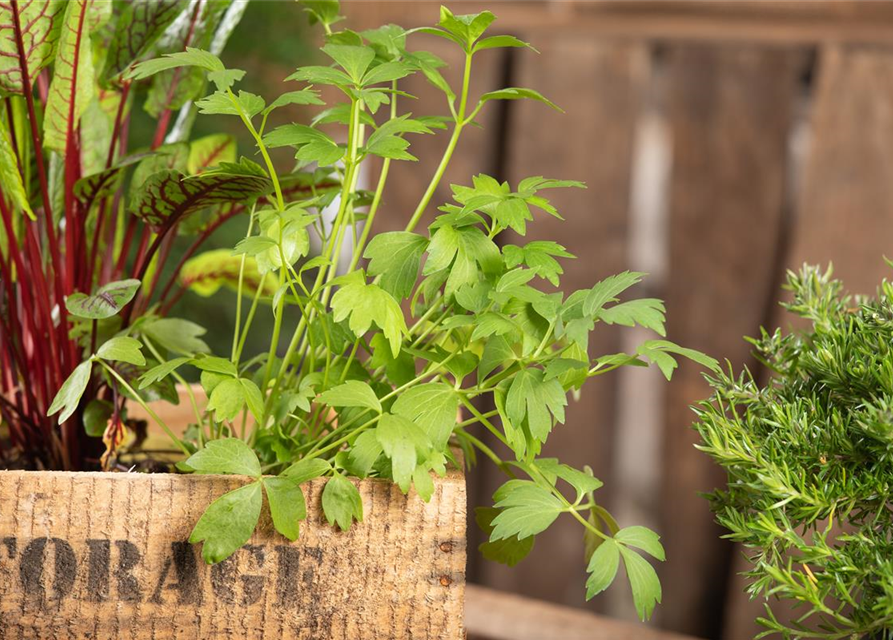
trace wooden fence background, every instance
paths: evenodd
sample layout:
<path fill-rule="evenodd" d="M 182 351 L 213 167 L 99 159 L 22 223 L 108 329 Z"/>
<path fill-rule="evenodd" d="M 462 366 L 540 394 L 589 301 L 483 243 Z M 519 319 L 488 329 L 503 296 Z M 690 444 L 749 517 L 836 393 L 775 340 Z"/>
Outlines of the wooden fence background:
<path fill-rule="evenodd" d="M 786 322 L 776 303 L 785 270 L 805 262 L 832 263 L 853 293 L 871 293 L 888 270 L 881 257 L 893 252 L 893 2 L 661 2 L 451 2 L 455 12 L 489 8 L 500 17 L 497 29 L 534 43 L 542 53 L 506 49 L 480 56 L 473 83 L 475 93 L 510 85 L 535 87 L 567 110 L 560 116 L 533 102 L 503 102 L 484 111 L 481 130 L 469 131 L 434 202 L 448 202 L 450 181 L 465 184 L 479 171 L 513 182 L 530 175 L 585 180 L 590 189 L 554 195 L 567 222 L 538 217 L 527 237 L 556 239 L 579 257 L 568 265 L 564 286 L 575 290 L 628 267 L 652 272 L 642 293 L 666 299 L 671 339 L 741 365 L 754 365 L 743 337 Z M 724 475 L 695 449 L 689 405 L 708 394 L 698 370 L 683 365 L 669 386 L 653 372 L 636 370 L 595 382 L 569 410 L 567 424 L 554 434 L 548 452 L 574 465 L 590 464 L 605 481 L 608 501 L 626 522 L 651 524 L 660 530 L 669 555 L 661 570 L 665 597 L 653 624 L 697 636 L 733 639 L 754 637 L 753 619 L 762 606 L 743 597 L 739 553 L 720 536 L 700 492 L 721 484 Z M 583 606 L 582 544 L 576 524 L 569 521 L 544 535 L 531 556 L 513 570 L 470 559 L 469 578 L 482 584 L 564 604 Z M 384 203 L 396 229 L 409 216 L 442 150 L 428 146 L 416 166 L 400 167 Z M 359 28 L 393 21 L 407 27 L 437 22 L 437 2 L 353 2 L 345 10 Z M 592 348 L 601 354 L 619 351 L 642 336 L 605 326 Z M 442 96 L 421 81 L 404 88 L 420 98 L 411 107 L 416 114 L 442 113 Z M 614 616 L 632 616 L 624 588 L 615 588 L 591 605 Z M 487 468 L 472 477 L 470 500 L 485 504 L 500 478 Z M 456 51 L 434 37 L 429 47 L 457 67 Z"/>

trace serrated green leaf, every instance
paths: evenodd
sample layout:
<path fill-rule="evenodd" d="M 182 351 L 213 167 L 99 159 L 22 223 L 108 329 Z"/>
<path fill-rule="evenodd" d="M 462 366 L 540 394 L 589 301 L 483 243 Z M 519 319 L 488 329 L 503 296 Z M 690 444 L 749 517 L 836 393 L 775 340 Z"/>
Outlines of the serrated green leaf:
<path fill-rule="evenodd" d="M 507 363 L 515 359 L 515 354 L 508 340 L 502 336 L 495 336 L 486 341 L 479 365 L 478 370 L 478 380 L 482 381 L 493 371 L 498 367 Z"/>
<path fill-rule="evenodd" d="M 279 475 L 294 478 L 299 484 L 322 476 L 331 470 L 331 465 L 328 461 L 318 458 L 305 458 L 294 463 Z"/>
<path fill-rule="evenodd" d="M 158 318 L 141 324 L 140 329 L 146 337 L 168 350 L 179 354 L 190 355 L 209 352 L 210 348 L 200 337 L 206 333 L 206 329 L 192 322 L 177 318 Z"/>
<path fill-rule="evenodd" d="M 530 536 L 522 539 L 511 537 L 496 541 L 486 541 L 480 544 L 478 549 L 487 560 L 498 562 L 511 567 L 516 565 L 528 555 L 535 545 L 535 536 Z M 494 507 L 475 507 L 475 520 L 485 535 L 489 536 L 493 530 L 492 521 L 501 511 Z"/>
<path fill-rule="evenodd" d="M 623 302 L 601 310 L 598 315 L 598 319 L 607 324 L 617 324 L 631 327 L 637 325 L 650 329 L 662 336 L 667 335 L 664 327 L 665 317 L 665 308 L 663 302 L 657 299 L 645 298 Z"/>
<path fill-rule="evenodd" d="M 370 259 L 369 268 L 369 276 L 382 276 L 380 287 L 400 300 L 406 298 L 411 294 L 418 277 L 422 255 L 428 243 L 427 238 L 410 232 L 389 232 L 376 235 L 369 243 L 364 253 L 365 258 Z"/>
<path fill-rule="evenodd" d="M 160 364 L 148 370 L 141 376 L 138 389 L 142 390 L 164 379 L 179 367 L 189 362 L 192 359 L 188 357 L 180 357 Z"/>
<path fill-rule="evenodd" d="M 186 460 L 186 464 L 192 469 L 200 473 L 241 475 L 259 478 L 261 474 L 261 468 L 256 454 L 245 442 L 238 438 L 224 438 L 207 442 L 204 447 Z M 227 381 L 239 383 L 235 380 Z"/>
<path fill-rule="evenodd" d="M 582 313 L 589 318 L 596 318 L 607 303 L 613 300 L 621 293 L 642 280 L 643 273 L 626 271 L 616 275 L 610 276 L 599 282 L 588 292 L 582 306 Z"/>
<path fill-rule="evenodd" d="M 435 449 L 439 451 L 445 449 L 456 423 L 459 401 L 459 396 L 453 388 L 444 383 L 435 382 L 413 386 L 403 393 L 399 395 L 392 408 L 393 413 L 406 417 L 421 427 L 430 439 Z"/>
<path fill-rule="evenodd" d="M 479 98 L 479 104 L 483 104 L 492 100 L 506 100 L 529 99 L 543 103 L 556 110 L 563 113 L 564 110 L 535 90 L 527 88 L 517 88 L 513 87 L 485 93 Z"/>
<path fill-rule="evenodd" d="M 225 494 L 210 504 L 191 532 L 189 542 L 193 544 L 203 542 L 202 556 L 205 561 L 210 564 L 219 562 L 227 558 L 244 545 L 248 541 L 258 522 L 263 503 L 261 482 L 259 480 Z"/>
<path fill-rule="evenodd" d="M 492 520 L 493 531 L 490 537 L 491 542 L 513 537 L 521 539 L 541 533 L 553 523 L 563 510 L 563 505 L 551 492 L 531 482 L 519 481 L 508 490 L 494 506 L 502 511 Z"/>
<path fill-rule="evenodd" d="M 383 448 L 378 439 L 375 431 L 367 431 L 362 433 L 358 436 L 349 450 L 350 472 L 362 478 L 368 476 L 374 465 L 383 452 Z"/>
<path fill-rule="evenodd" d="M 239 381 L 243 388 L 245 401 L 250 412 L 258 424 L 262 423 L 264 414 L 264 398 L 258 386 L 251 380 L 244 378 L 240 378 Z"/>
<path fill-rule="evenodd" d="M 662 596 L 660 583 L 657 575 L 651 564 L 634 551 L 623 546 L 618 547 L 623 560 L 632 591 L 635 608 L 640 619 L 644 621 L 650 618 L 657 603 L 660 603 Z"/>
<path fill-rule="evenodd" d="M 396 358 L 399 353 L 403 336 L 407 330 L 402 310 L 394 297 L 378 286 L 366 283 L 362 270 L 346 275 L 343 286 L 334 294 L 331 303 L 334 321 L 339 322 L 349 318 L 349 329 L 358 337 L 364 335 L 371 327 L 373 323 L 380 328 L 390 343 L 393 356 Z"/>
<path fill-rule="evenodd" d="M 340 146 L 328 135 L 318 130 L 308 126 L 299 124 L 291 124 L 278 127 L 264 136 L 264 142 L 267 147 L 272 148 L 291 146 L 297 149 L 296 158 L 305 162 L 316 162 L 322 166 L 333 164 L 342 158 L 345 152 L 344 148 Z"/>
<path fill-rule="evenodd" d="M 551 458 L 540 458 L 533 463 L 541 472 L 551 477 L 559 478 L 565 481 L 573 487 L 577 494 L 577 501 L 586 494 L 590 494 L 603 486 L 602 482 L 589 473 L 575 469 L 565 464 L 559 463 L 557 459 Z"/>
<path fill-rule="evenodd" d="M 208 412 L 213 411 L 218 422 L 231 421 L 235 418 L 245 405 L 245 391 L 239 379 L 227 379 L 216 385 L 210 395 L 207 407 Z"/>
<path fill-rule="evenodd" d="M 617 541 L 629 546 L 640 549 L 651 555 L 661 561 L 665 560 L 665 552 L 663 547 L 659 541 L 660 537 L 657 533 L 643 526 L 630 526 L 620 530 L 613 536 Z"/>
<path fill-rule="evenodd" d="M 77 292 L 68 296 L 65 301 L 68 312 L 75 316 L 90 319 L 103 319 L 112 317 L 121 311 L 134 297 L 140 286 L 140 281 L 135 279 L 130 279 L 108 283 L 101 287 L 92 296 Z"/>
<path fill-rule="evenodd" d="M 406 417 L 384 413 L 375 429 L 376 437 L 385 455 L 391 462 L 391 470 L 393 479 L 404 493 L 408 493 L 418 461 L 417 452 L 417 442 L 424 437 L 418 426 Z"/>
<path fill-rule="evenodd" d="M 345 45 L 327 44 L 321 48 L 321 51 L 330 57 L 340 66 L 341 66 L 355 84 L 360 85 L 364 75 L 375 56 L 374 50 L 370 47 Z"/>
<path fill-rule="evenodd" d="M 323 392 L 318 398 L 319 402 L 335 407 L 363 407 L 375 410 L 380 413 L 382 409 L 380 402 L 372 388 L 367 383 L 356 380 L 350 380 L 340 385 Z"/>
<path fill-rule="evenodd" d="M 614 540 L 609 538 L 601 543 L 596 549 L 590 558 L 587 569 L 589 576 L 586 582 L 586 599 L 588 600 L 607 589 L 613 583 L 619 567 L 620 547 Z"/>
<path fill-rule="evenodd" d="M 359 492 L 354 484 L 340 473 L 336 473 L 328 481 L 323 490 L 321 501 L 324 514 L 330 525 L 337 525 L 343 531 L 348 530 L 355 519 L 361 523 L 363 519 L 363 510 L 362 499 Z"/>
<path fill-rule="evenodd" d="M 309 88 L 282 94 L 273 101 L 263 112 L 267 114 L 280 107 L 291 105 L 308 105 L 323 106 L 326 104 L 319 98 L 319 92 Z"/>
<path fill-rule="evenodd" d="M 506 398 L 506 410 L 510 418 L 515 424 L 519 424 L 526 418 L 529 425 L 531 435 L 540 442 L 545 442 L 552 428 L 552 419 L 550 412 L 559 423 L 563 423 L 565 418 L 564 409 L 567 403 L 567 397 L 558 380 L 545 380 L 543 371 L 538 369 L 524 369 L 515 375 Z"/>
<path fill-rule="evenodd" d="M 473 51 L 476 52 L 489 49 L 498 48 L 528 48 L 537 51 L 531 44 L 523 41 L 513 36 L 507 35 L 490 36 L 482 40 L 475 44 Z"/>
<path fill-rule="evenodd" d="M 276 530 L 290 541 L 298 540 L 300 524 L 307 517 L 305 497 L 300 487 L 300 481 L 293 477 L 275 477 L 262 479 L 272 519 Z"/>
<path fill-rule="evenodd" d="M 98 350 L 96 356 L 104 360 L 126 362 L 138 366 L 143 366 L 147 363 L 141 351 L 142 344 L 136 339 L 126 336 L 118 336 L 112 338 L 101 345 Z"/>

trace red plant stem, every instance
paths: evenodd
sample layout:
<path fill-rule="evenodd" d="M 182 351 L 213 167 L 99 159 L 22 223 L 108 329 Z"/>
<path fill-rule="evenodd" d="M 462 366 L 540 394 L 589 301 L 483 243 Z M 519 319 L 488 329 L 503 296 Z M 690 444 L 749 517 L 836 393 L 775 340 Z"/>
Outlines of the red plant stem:
<path fill-rule="evenodd" d="M 159 256 L 150 286 L 147 288 L 145 293 L 138 302 L 140 310 L 139 313 L 143 313 L 148 308 L 152 297 L 157 288 L 161 275 L 162 267 L 166 262 L 168 258 L 173 244 L 176 238 L 175 234 L 169 233 L 163 242 L 160 249 Z"/>
<path fill-rule="evenodd" d="M 133 236 L 137 225 L 138 219 L 133 215 L 128 221 L 120 252 L 115 269 L 115 275 L 116 277 L 123 273 L 127 258 L 129 254 Z"/>
<path fill-rule="evenodd" d="M 184 295 L 186 291 L 186 287 L 180 286 L 177 291 L 161 308 L 161 315 L 166 315 L 170 310 L 180 299 Z"/>

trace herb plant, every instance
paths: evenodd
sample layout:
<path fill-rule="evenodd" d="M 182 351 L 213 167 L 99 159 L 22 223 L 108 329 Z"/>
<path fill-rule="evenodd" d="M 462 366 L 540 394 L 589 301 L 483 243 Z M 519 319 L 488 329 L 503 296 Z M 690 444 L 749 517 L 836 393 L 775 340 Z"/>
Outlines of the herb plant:
<path fill-rule="evenodd" d="M 11 0 L 0 4 L 0 334 L 0 412 L 13 463 L 46 468 L 87 469 L 102 450 L 98 435 L 115 441 L 123 435 L 125 395 L 109 370 L 80 365 L 84 352 L 102 354 L 118 374 L 127 375 L 146 365 L 143 357 L 112 358 L 123 343 L 105 341 L 143 315 L 144 331 L 169 344 L 173 335 L 198 329 L 183 321 L 159 320 L 160 307 L 173 293 L 160 277 L 176 233 L 192 232 L 204 238 L 225 219 L 239 212 L 234 203 L 242 196 L 256 198 L 269 179 L 216 169 L 182 183 L 183 172 L 198 173 L 234 156 L 234 143 L 225 135 L 187 142 L 190 100 L 202 94 L 204 75 L 187 69 L 158 75 L 149 83 L 135 84 L 124 75 L 137 60 L 192 45 L 221 50 L 245 5 L 224 1 L 144 0 L 116 3 L 105 0 Z M 144 99 L 145 111 L 156 121 L 153 139 L 145 148 L 131 143 L 130 121 L 141 119 L 134 102 Z M 176 398 L 172 383 L 164 382 L 142 391 L 143 398 Z M 67 378 L 70 382 L 54 404 L 53 396 Z M 48 415 L 61 409 L 60 429 Z M 69 398 L 86 394 L 82 408 Z"/>
<path fill-rule="evenodd" d="M 767 603 L 767 616 L 758 621 L 768 629 L 764 635 L 777 633 L 789 638 L 889 638 L 893 636 L 893 518 L 890 507 L 893 453 L 893 284 L 884 280 L 876 297 L 851 299 L 831 273 L 805 266 L 799 274 L 789 273 L 787 288 L 793 292 L 793 301 L 783 306 L 810 324 L 805 331 L 763 333 L 754 343 L 756 356 L 774 375 L 764 384 L 759 384 L 750 372 L 719 374 L 712 378 L 714 397 L 698 406 L 697 428 L 704 440 L 700 447 L 728 471 L 728 489 L 715 491 L 709 498 L 719 522 L 730 531 L 727 537 L 746 546 L 752 567 L 747 573 L 751 597 L 773 596 L 798 615 L 792 624 L 781 622 Z"/>
<path fill-rule="evenodd" d="M 589 357 L 587 339 L 598 323 L 645 326 L 664 336 L 664 306 L 655 299 L 616 300 L 643 275 L 627 271 L 567 296 L 556 290 L 562 270 L 559 259 L 573 258 L 561 245 L 547 241 L 499 245 L 507 229 L 524 236 L 534 213 L 561 217 L 545 195 L 552 189 L 584 187 L 580 182 L 530 177 L 513 186 L 481 174 L 468 186 L 452 185 L 454 202 L 442 205 L 426 229 L 419 226 L 463 132 L 491 101 L 529 99 L 558 108 L 533 89 L 511 87 L 471 97 L 468 86 L 475 60 L 493 48 L 531 46 L 511 36 L 485 34 L 495 17 L 489 12 L 458 16 L 443 7 L 437 27 L 406 31 L 394 24 L 361 33 L 332 30 L 339 19 L 337 1 L 302 3 L 327 34 L 322 51 L 332 64 L 302 67 L 285 80 L 296 87 L 270 101 L 236 87 L 245 72 L 227 68 L 209 52 L 193 48 L 138 64 L 128 77 L 141 80 L 172 69 L 204 69 L 216 90 L 196 104 L 201 112 L 238 118 L 255 141 L 260 165 L 243 157 L 238 167 L 272 184 L 271 204 L 257 203 L 246 222 L 247 234 L 232 252 L 241 262 L 236 289 L 243 293 L 249 275 L 255 282 L 248 311 L 239 307 L 231 352 L 224 357 L 151 351 L 160 363 L 138 378 L 140 389 L 162 381 L 182 367 L 197 367 L 210 401 L 180 445 L 196 451 L 181 467 L 182 471 L 247 475 L 251 482 L 211 503 L 191 534 L 207 562 L 222 561 L 246 542 L 257 524 L 265 493 L 277 531 L 293 541 L 306 511 L 301 482 L 326 476 L 321 505 L 328 522 L 344 530 L 364 517 L 360 494 L 350 478 L 382 477 L 428 501 L 434 490 L 432 474 L 444 475 L 447 464 L 473 463 L 480 453 L 511 476 L 495 495 L 495 506 L 477 511 L 478 523 L 491 534 L 481 551 L 489 558 L 515 564 L 529 552 L 537 535 L 564 513 L 579 521 L 587 542 L 588 598 L 610 586 L 623 559 L 640 617 L 649 617 L 661 593 L 654 568 L 640 553 L 662 560 L 665 555 L 656 534 L 639 526 L 621 528 L 594 497 L 602 483 L 590 473 L 539 455 L 556 423 L 563 423 L 567 396 L 591 379 L 623 366 L 655 363 L 669 379 L 679 354 L 711 367 L 715 361 L 662 339 L 648 340 L 634 353 Z M 372 235 L 392 162 L 412 161 L 410 137 L 450 130 L 443 157 L 403 231 Z M 320 182 L 330 178 L 339 188 L 326 192 L 289 192 L 268 150 L 291 147 L 301 171 L 314 167 Z M 444 94 L 447 116 L 411 115 L 399 81 L 419 72 Z M 461 86 L 452 86 L 438 70 L 445 64 L 432 53 L 408 49 L 406 42 L 427 36 L 450 40 L 465 53 Z M 276 318 L 268 352 L 244 357 L 244 338 L 259 310 L 269 309 Z M 322 108 L 311 124 L 270 124 L 283 104 L 315 105 Z M 119 358 L 138 359 L 146 327 L 132 326 L 121 339 Z M 358 186 L 364 162 L 379 167 L 371 192 Z M 318 86 L 328 87 L 341 101 L 324 103 Z M 500 443 L 497 452 L 480 438 L 482 428 Z M 297 319 L 290 337 L 282 331 L 286 316 Z M 311 237 L 318 239 L 320 254 L 310 257 Z M 92 359 L 106 368 L 107 355 L 98 352 Z M 327 207 L 335 211 L 330 224 L 321 215 Z"/>

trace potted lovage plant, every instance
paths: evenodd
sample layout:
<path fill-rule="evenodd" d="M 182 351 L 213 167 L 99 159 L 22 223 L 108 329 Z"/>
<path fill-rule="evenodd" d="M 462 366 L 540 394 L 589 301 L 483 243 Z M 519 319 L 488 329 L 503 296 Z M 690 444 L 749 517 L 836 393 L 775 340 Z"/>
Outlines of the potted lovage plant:
<path fill-rule="evenodd" d="M 339 20 L 337 1 L 306 1 L 303 6 L 325 31 L 328 66 L 301 67 L 286 80 L 300 84 L 271 101 L 236 87 L 245 72 L 228 68 L 209 51 L 193 48 L 140 63 L 125 76 L 135 82 L 180 69 L 200 69 L 216 90 L 196 104 L 200 113 L 239 119 L 257 144 L 258 162 L 244 158 L 217 171 L 268 180 L 273 194 L 250 207 L 245 238 L 232 251 L 239 262 L 237 323 L 230 353 L 217 356 L 167 347 L 138 322 L 121 327 L 111 354 L 88 350 L 80 367 L 105 369 L 190 454 L 176 480 L 122 473 L 100 481 L 129 495 L 148 496 L 146 518 L 111 525 L 125 535 L 116 576 L 129 598 L 146 579 L 158 586 L 127 619 L 192 628 L 191 637 L 210 637 L 238 626 L 247 637 L 266 637 L 271 625 L 316 637 L 459 637 L 464 573 L 464 488 L 455 470 L 483 455 L 510 476 L 494 496 L 495 506 L 478 510 L 477 521 L 491 536 L 481 549 L 486 557 L 514 565 L 529 553 L 536 537 L 563 514 L 578 520 L 586 542 L 589 598 L 609 587 L 623 563 L 640 617 L 648 618 L 661 595 L 656 573 L 644 555 L 664 559 L 658 536 L 642 526 L 621 527 L 594 498 L 602 483 L 592 474 L 540 455 L 552 429 L 563 420 L 568 395 L 589 380 L 623 366 L 656 364 L 669 379 L 680 355 L 712 368 L 714 360 L 664 340 L 664 306 L 656 299 L 617 301 L 643 274 L 625 272 L 568 295 L 557 290 L 565 248 L 548 241 L 499 246 L 505 230 L 524 235 L 536 212 L 561 217 L 544 194 L 555 188 L 583 188 L 581 183 L 533 176 L 513 186 L 479 174 L 469 186 L 452 186 L 454 202 L 443 204 L 423 234 L 417 231 L 464 129 L 494 100 L 530 99 L 558 108 L 532 88 L 506 88 L 475 97 L 468 92 L 474 59 L 493 48 L 531 46 L 509 35 L 487 36 L 494 14 L 455 15 L 443 7 L 437 27 L 407 31 L 393 25 L 360 33 L 333 29 Z M 407 136 L 450 130 L 444 154 L 404 231 L 372 234 L 392 161 L 414 161 Z M 209 403 L 182 437 L 148 406 L 140 391 L 165 381 L 187 366 L 198 370 Z M 589 357 L 588 337 L 599 323 L 649 327 L 660 335 L 631 353 Z M 405 113 L 400 81 L 419 72 L 445 95 L 447 117 Z M 337 181 L 337 190 L 290 191 L 268 151 L 292 147 L 300 171 L 314 166 L 316 179 Z M 462 49 L 465 62 L 460 86 L 443 78 L 439 57 L 406 46 L 423 35 L 444 38 Z M 242 353 L 253 319 L 266 307 L 276 319 L 268 351 L 250 356 Z M 311 124 L 269 124 L 274 109 L 289 103 L 321 107 Z M 69 414 L 81 405 L 83 386 L 74 374 L 60 387 L 53 408 Z M 158 362 L 150 370 L 129 375 L 107 361 L 142 361 L 145 350 Z M 179 540 L 184 525 L 212 569 L 203 572 Z M 204 589 L 226 602 L 225 611 L 199 615 Z M 372 191 L 358 187 L 363 163 L 381 163 Z M 169 588 L 178 591 L 179 618 L 160 607 Z M 325 105 L 317 86 L 333 87 L 344 99 Z M 172 556 L 158 559 L 153 535 L 171 543 Z M 86 544 L 84 553 L 106 567 L 110 558 Z M 73 612 L 85 629 L 107 621 Z M 344 143 L 323 130 L 322 125 L 342 126 Z M 160 184 L 159 197 L 189 181 Z M 320 254 L 310 258 L 311 236 L 321 244 Z M 496 450 L 481 439 L 487 432 L 500 444 Z M 283 334 L 287 316 L 296 320 L 290 335 Z M 336 212 L 330 224 L 321 213 L 328 207 Z M 241 306 L 243 292 L 252 300 L 246 312 Z"/>
<path fill-rule="evenodd" d="M 242 209 L 238 202 L 267 192 L 268 178 L 219 169 L 220 161 L 235 160 L 235 144 L 229 136 L 218 135 L 188 142 L 190 102 L 203 92 L 204 74 L 187 69 L 157 75 L 148 83 L 135 83 L 124 74 L 135 61 L 196 45 L 221 51 L 245 6 L 234 2 L 133 1 L 112 12 L 112 2 L 90 0 L 34 2 L 10 1 L 0 5 L 0 290 L 0 415 L 4 424 L 0 465 L 69 470 L 97 468 L 104 434 L 108 447 L 121 440 L 128 422 L 124 402 L 131 392 L 116 382 L 115 374 L 133 375 L 154 365 L 153 359 L 113 357 L 128 341 L 113 336 L 125 327 L 140 323 L 144 335 L 169 349 L 201 350 L 200 328 L 186 321 L 161 317 L 172 292 L 161 276 L 176 235 L 194 233 L 198 243 Z M 131 122 L 141 119 L 134 102 L 144 99 L 144 109 L 156 124 L 151 143 L 142 148 L 129 134 Z M 83 403 L 66 408 L 55 426 L 53 398 L 66 379 L 83 391 Z M 171 382 L 162 381 L 139 392 L 143 399 L 178 399 Z M 163 201 L 155 197 L 164 180 L 181 178 L 185 172 L 199 174 Z M 84 351 L 106 354 L 108 368 L 80 366 Z"/>
<path fill-rule="evenodd" d="M 753 342 L 756 357 L 772 374 L 762 385 L 750 372 L 717 374 L 709 380 L 715 389 L 711 399 L 698 405 L 696 427 L 703 439 L 700 447 L 728 472 L 728 487 L 709 495 L 718 522 L 730 531 L 727 537 L 744 545 L 750 564 L 748 593 L 766 600 L 766 616 L 757 621 L 767 629 L 761 636 L 779 635 L 786 638 L 890 638 L 893 627 L 893 565 L 891 553 L 893 518 L 890 512 L 893 381 L 893 284 L 884 280 L 876 296 L 852 298 L 843 294 L 843 284 L 826 271 L 806 266 L 798 273 L 789 273 L 787 286 L 794 294 L 785 307 L 808 324 L 801 332 L 764 332 Z M 778 604 L 769 605 L 771 595 Z"/>

